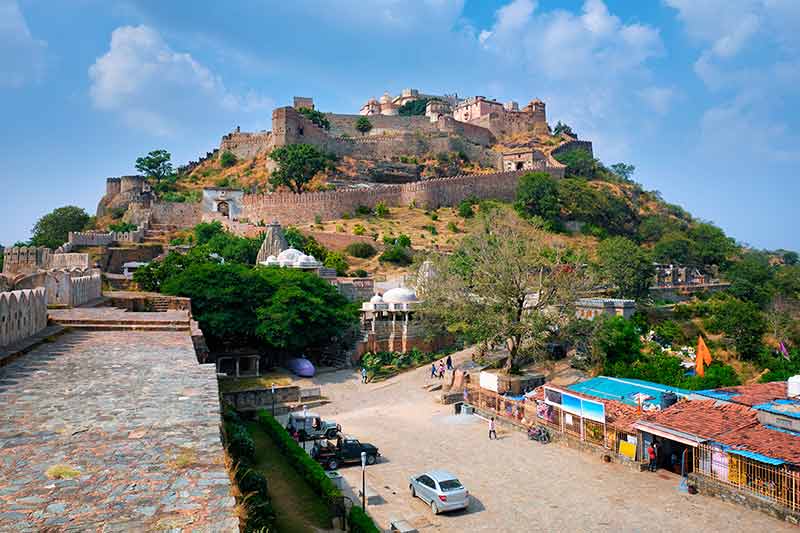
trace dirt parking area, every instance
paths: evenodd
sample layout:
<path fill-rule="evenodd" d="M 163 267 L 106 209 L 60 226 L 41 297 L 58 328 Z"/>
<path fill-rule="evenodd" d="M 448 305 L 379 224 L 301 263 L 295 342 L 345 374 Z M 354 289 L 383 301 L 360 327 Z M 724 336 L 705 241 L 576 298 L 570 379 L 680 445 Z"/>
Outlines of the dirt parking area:
<path fill-rule="evenodd" d="M 383 460 L 367 469 L 367 486 L 378 495 L 368 510 L 381 527 L 388 528 L 391 521 L 403 519 L 421 531 L 457 532 L 472 531 L 516 532 L 521 531 L 797 531 L 794 527 L 759 513 L 713 498 L 680 492 L 678 477 L 667 473 L 639 473 L 619 465 L 602 463 L 598 458 L 554 444 L 542 445 L 529 441 L 523 433 L 499 428 L 499 440 L 489 441 L 487 423 L 476 416 L 455 416 L 452 407 L 435 403 L 433 394 L 426 391 L 427 367 L 375 384 L 360 384 L 356 371 L 342 371 L 322 375 L 312 380 L 332 402 L 315 410 L 341 424 L 344 432 L 379 447 Z M 472 501 L 469 510 L 434 516 L 422 500 L 410 498 L 408 476 L 435 468 L 448 470 L 457 475 L 472 494 Z M 348 484 L 357 489 L 361 484 L 361 468 L 354 465 L 340 470 Z"/>

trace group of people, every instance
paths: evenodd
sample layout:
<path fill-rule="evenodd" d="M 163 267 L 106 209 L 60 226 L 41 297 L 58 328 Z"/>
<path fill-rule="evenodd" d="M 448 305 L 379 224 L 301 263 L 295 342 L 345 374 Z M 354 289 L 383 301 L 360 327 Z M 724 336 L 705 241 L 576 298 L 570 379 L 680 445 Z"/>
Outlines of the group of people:
<path fill-rule="evenodd" d="M 431 373 L 430 375 L 431 379 L 437 378 L 443 380 L 446 370 L 453 370 L 453 366 L 452 359 L 449 354 L 445 360 L 440 360 L 437 367 L 436 362 L 432 362 L 431 367 Z"/>

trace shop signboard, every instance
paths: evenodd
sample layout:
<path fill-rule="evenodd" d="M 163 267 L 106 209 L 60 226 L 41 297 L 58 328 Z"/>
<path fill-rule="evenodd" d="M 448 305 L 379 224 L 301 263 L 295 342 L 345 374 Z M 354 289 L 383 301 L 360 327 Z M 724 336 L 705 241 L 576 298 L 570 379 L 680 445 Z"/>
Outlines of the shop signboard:
<path fill-rule="evenodd" d="M 545 403 L 558 407 L 564 411 L 587 419 L 601 423 L 605 423 L 604 403 L 585 399 L 567 392 L 551 388 L 546 386 L 544 391 L 545 395 Z"/>

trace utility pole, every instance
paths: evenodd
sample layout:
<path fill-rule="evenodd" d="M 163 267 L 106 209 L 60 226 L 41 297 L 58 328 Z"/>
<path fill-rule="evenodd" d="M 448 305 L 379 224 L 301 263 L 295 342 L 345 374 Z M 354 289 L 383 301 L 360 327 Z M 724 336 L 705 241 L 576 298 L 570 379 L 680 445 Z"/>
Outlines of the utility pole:
<path fill-rule="evenodd" d="M 361 455 L 362 475 L 362 508 L 365 512 L 366 508 L 365 479 L 366 457 L 366 452 L 361 451 Z"/>

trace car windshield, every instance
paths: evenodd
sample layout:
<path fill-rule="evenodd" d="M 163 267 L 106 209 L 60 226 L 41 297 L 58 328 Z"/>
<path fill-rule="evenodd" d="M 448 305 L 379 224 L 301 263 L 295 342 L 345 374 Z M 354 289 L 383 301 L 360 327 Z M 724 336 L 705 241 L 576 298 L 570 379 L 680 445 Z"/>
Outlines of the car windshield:
<path fill-rule="evenodd" d="M 453 480 L 449 480 L 441 481 L 439 484 L 442 491 L 447 492 L 463 488 L 463 487 L 459 480 L 455 479 L 451 479 Z"/>

